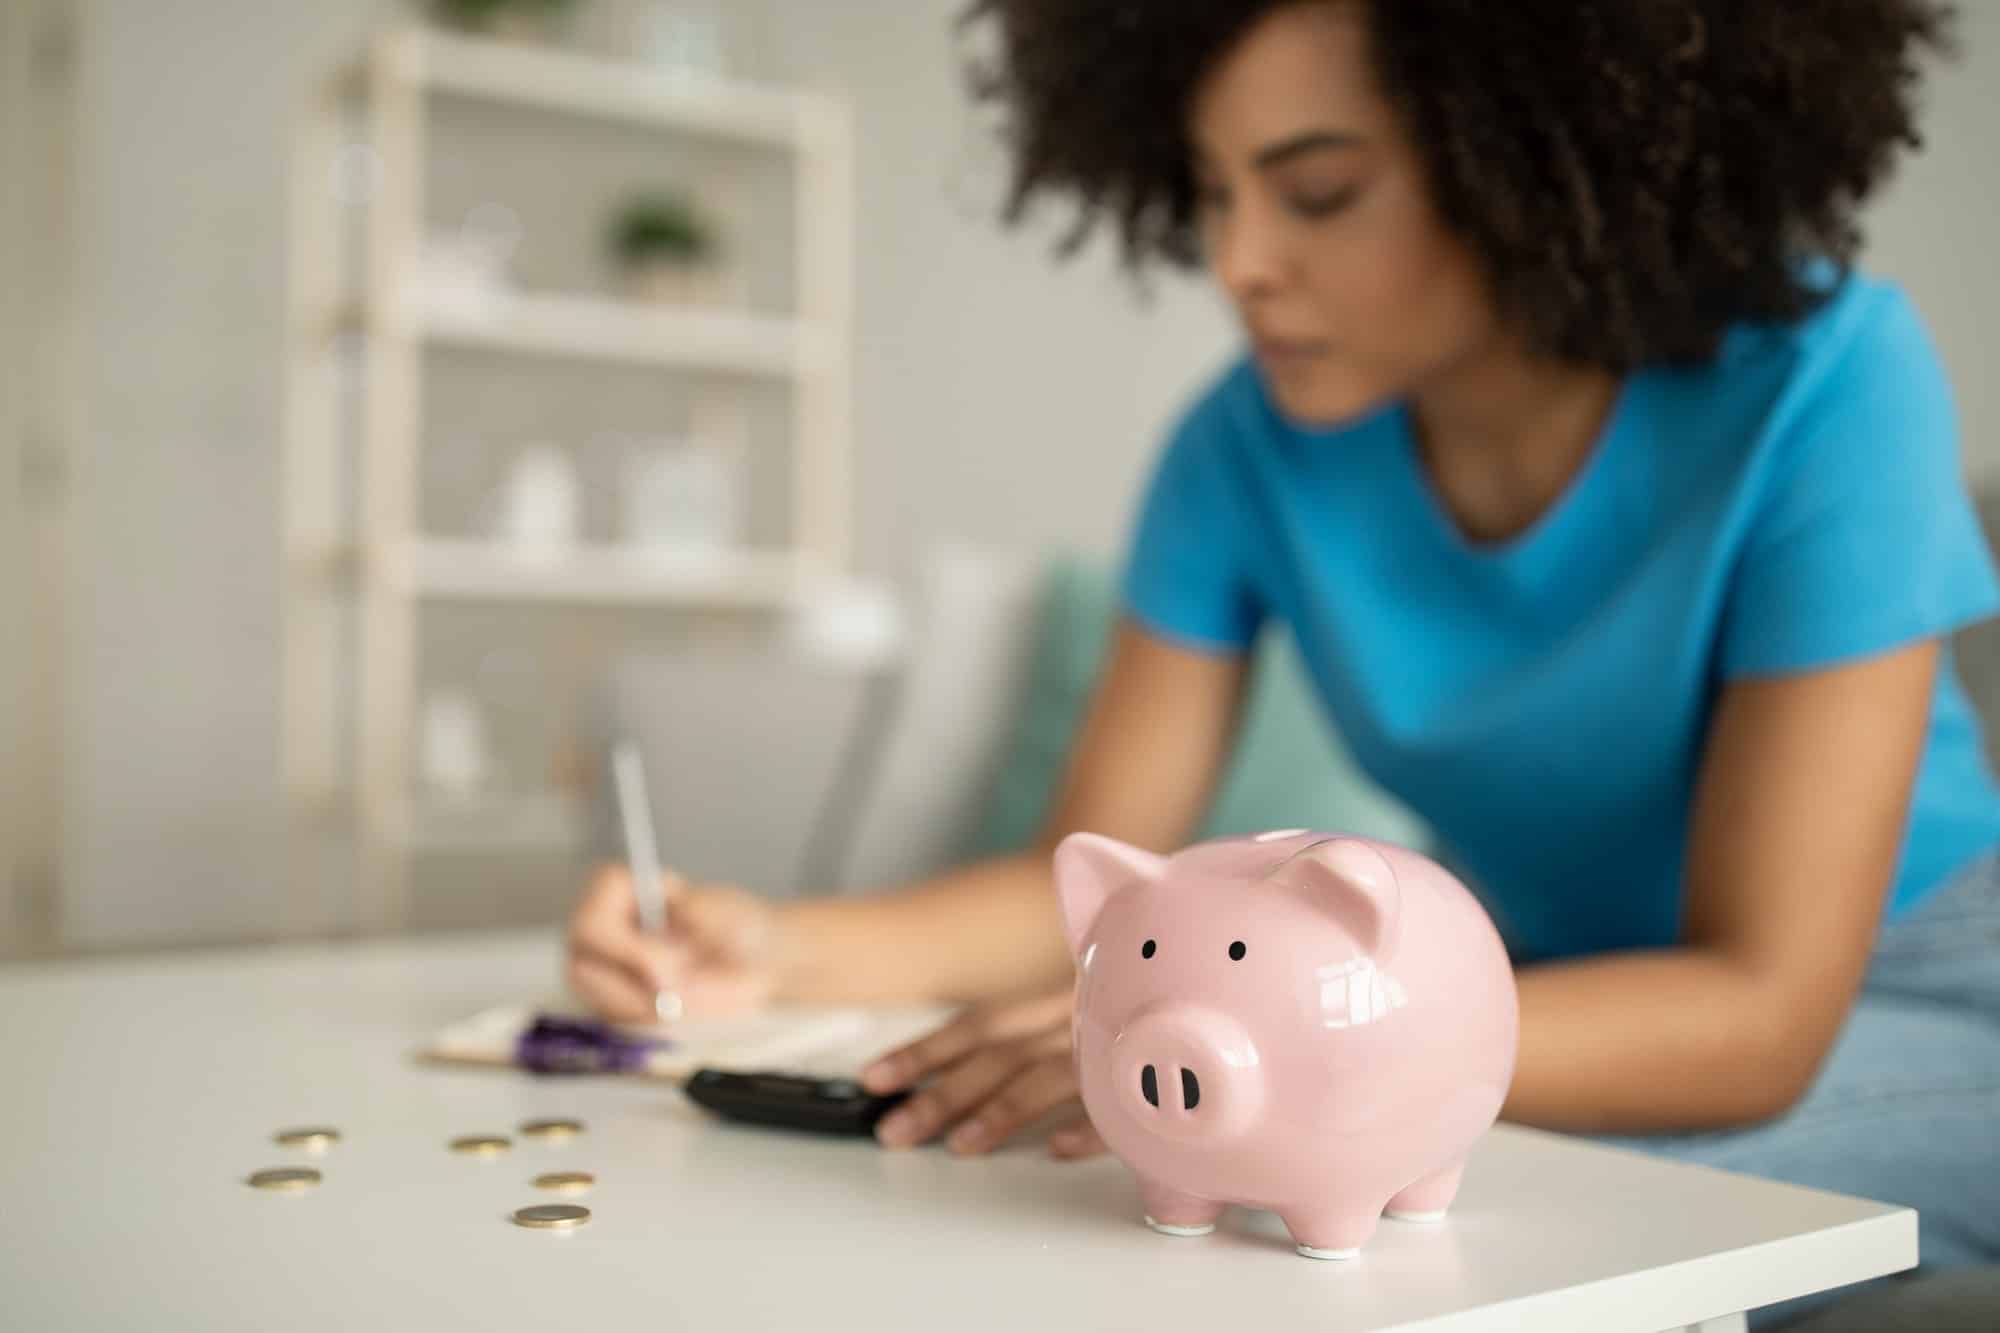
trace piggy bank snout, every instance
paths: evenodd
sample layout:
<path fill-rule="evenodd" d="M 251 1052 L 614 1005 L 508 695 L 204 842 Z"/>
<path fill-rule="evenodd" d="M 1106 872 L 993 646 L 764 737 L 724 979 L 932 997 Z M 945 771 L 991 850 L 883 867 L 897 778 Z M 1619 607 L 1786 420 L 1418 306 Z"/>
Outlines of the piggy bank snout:
<path fill-rule="evenodd" d="M 1113 1073 L 1115 1094 L 1134 1121 L 1156 1134 L 1175 1139 L 1226 1137 L 1247 1129 L 1261 1105 L 1265 1075 L 1254 1044 L 1241 1025 L 1221 1013 L 1177 1004 L 1135 1014 L 1118 1035 Z"/>

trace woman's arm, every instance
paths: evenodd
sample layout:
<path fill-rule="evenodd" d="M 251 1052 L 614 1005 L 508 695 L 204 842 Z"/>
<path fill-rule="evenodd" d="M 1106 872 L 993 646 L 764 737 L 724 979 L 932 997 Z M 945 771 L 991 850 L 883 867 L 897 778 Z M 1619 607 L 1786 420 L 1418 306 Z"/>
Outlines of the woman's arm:
<path fill-rule="evenodd" d="M 803 901 L 783 907 L 777 921 L 778 998 L 823 1002 L 965 1001 L 1058 984 L 1070 977 L 1071 961 L 1063 944 L 1049 869 L 1053 845 L 1069 832 L 1089 828 L 1153 850 L 1171 851 L 1187 840 L 1205 807 L 1235 734 L 1247 670 L 1241 656 L 1215 656 L 1177 646 L 1127 621 L 1116 629 L 1109 659 L 1071 753 L 1064 782 L 1035 847 L 1022 854 L 978 863 L 888 894 Z"/>
<path fill-rule="evenodd" d="M 1511 1120 L 1589 1133 L 1684 1131 L 1726 1126 L 1775 1116 L 1802 1096 L 1836 1035 L 1860 986 L 1902 843 L 1914 778 L 1927 730 L 1938 650 L 1928 641 L 1878 657 L 1800 676 L 1737 681 L 1726 688 L 1711 721 L 1692 817 L 1680 946 L 1669 950 L 1606 956 L 1525 968 L 1519 975 L 1522 1020 L 1519 1064 L 1505 1113 Z"/>

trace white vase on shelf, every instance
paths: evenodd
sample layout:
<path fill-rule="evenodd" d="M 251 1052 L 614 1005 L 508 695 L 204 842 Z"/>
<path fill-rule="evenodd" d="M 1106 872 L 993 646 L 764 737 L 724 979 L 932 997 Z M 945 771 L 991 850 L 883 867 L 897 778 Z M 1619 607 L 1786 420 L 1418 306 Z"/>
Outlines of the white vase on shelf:
<path fill-rule="evenodd" d="M 420 773 L 424 787 L 435 797 L 462 803 L 477 798 L 486 787 L 490 768 L 484 715 L 474 699 L 462 691 L 440 688 L 431 690 L 424 698 L 420 727 Z"/>
<path fill-rule="evenodd" d="M 630 547 L 656 553 L 717 554 L 736 548 L 741 542 L 741 484 L 730 452 L 691 435 L 661 435 L 630 440 L 621 461 L 620 536 Z"/>
<path fill-rule="evenodd" d="M 521 448 L 508 471 L 499 499 L 494 535 L 514 556 L 532 560 L 554 559 L 571 549 L 577 541 L 580 524 L 581 490 L 577 470 L 565 452 L 553 445 L 537 444 Z"/>
<path fill-rule="evenodd" d="M 472 318 L 492 318 L 513 292 L 511 263 L 524 231 L 514 211 L 494 202 L 474 206 L 458 226 L 437 229 L 424 236 L 418 263 L 419 299 L 426 309 Z"/>

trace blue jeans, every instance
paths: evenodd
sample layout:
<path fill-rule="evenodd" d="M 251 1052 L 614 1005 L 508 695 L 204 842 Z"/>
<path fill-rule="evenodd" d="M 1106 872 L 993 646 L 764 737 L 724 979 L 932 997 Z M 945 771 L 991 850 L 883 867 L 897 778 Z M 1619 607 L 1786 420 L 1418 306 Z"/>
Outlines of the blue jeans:
<path fill-rule="evenodd" d="M 1927 1268 L 2000 1262 L 2000 848 L 1975 859 L 1906 916 L 1881 928 L 1861 995 L 1810 1090 L 1792 1110 L 1770 1122 L 1726 1132 L 1611 1140 L 1624 1146 L 1725 1169 L 1914 1207 L 1919 1211 L 1920 1261 Z"/>

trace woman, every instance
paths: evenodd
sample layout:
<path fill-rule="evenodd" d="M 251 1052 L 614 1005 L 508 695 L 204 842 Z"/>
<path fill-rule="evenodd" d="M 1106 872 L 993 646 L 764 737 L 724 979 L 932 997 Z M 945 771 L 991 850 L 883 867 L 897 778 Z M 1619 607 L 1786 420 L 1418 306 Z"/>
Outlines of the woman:
<path fill-rule="evenodd" d="M 1950 391 L 1918 316 L 1897 290 L 1851 271 L 1857 209 L 1914 134 L 1915 60 L 1947 42 L 1947 14 L 1924 0 L 1609 3 L 982 0 L 1001 52 L 982 87 L 1012 112 L 1016 199 L 1066 192 L 1118 228 L 1130 259 L 1205 263 L 1240 315 L 1251 352 L 1196 398 L 1166 445 L 1141 509 L 1124 579 L 1125 616 L 1039 849 L 875 897 L 771 906 L 731 886 L 681 887 L 672 944 L 640 937 L 625 877 L 601 873 L 574 916 L 572 983 L 609 1014 L 641 1015 L 661 986 L 699 1007 L 783 999 L 989 1001 L 869 1072 L 876 1087 L 928 1085 L 880 1129 L 889 1145 L 947 1134 L 952 1148 L 977 1153 L 1076 1097 L 1067 1031 L 1069 967 L 1050 891 L 1047 848 L 1075 828 L 1166 851 L 1189 839 L 1232 740 L 1252 636 L 1274 619 L 1295 634 L 1333 724 L 1370 774 L 1427 818 L 1492 909 L 1517 958 L 1523 1037 L 1507 1117 L 1557 1129 L 1634 1137 L 1688 1157 L 1921 1206 L 1926 1261 L 1992 1260 L 2000 1244 L 1993 1120 L 2000 1107 L 2000 801 L 1943 637 L 2000 605 L 1994 574 L 1963 487 Z M 1052 1138 L 1059 1156 L 1097 1149 L 1080 1122 Z"/>

